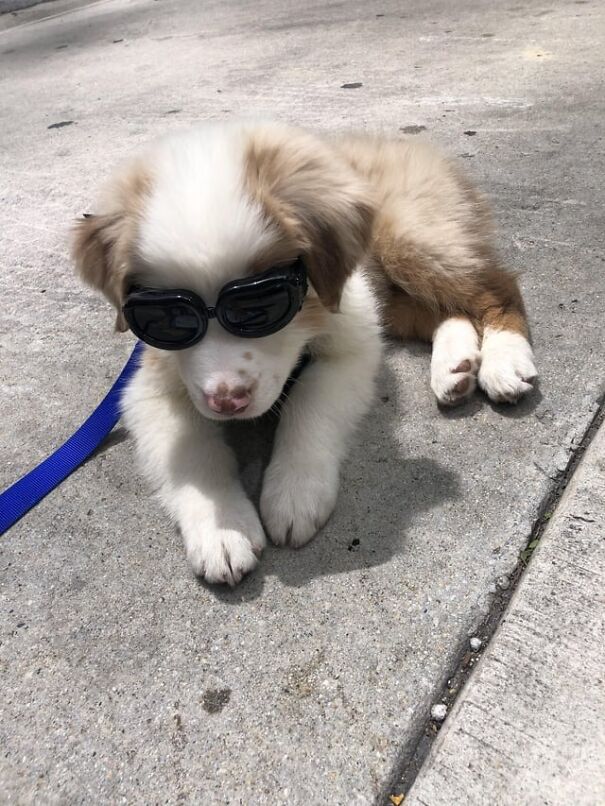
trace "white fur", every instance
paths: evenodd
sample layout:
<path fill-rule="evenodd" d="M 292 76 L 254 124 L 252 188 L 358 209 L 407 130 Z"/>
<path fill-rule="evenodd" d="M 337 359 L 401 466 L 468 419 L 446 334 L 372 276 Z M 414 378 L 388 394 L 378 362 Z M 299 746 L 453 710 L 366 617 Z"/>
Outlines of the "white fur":
<path fill-rule="evenodd" d="M 153 172 L 152 193 L 141 221 L 138 248 L 143 260 L 141 274 L 149 284 L 186 288 L 196 292 L 210 305 L 214 304 L 221 288 L 229 281 L 246 275 L 251 261 L 275 236 L 256 202 L 244 190 L 244 155 L 247 142 L 245 125 L 206 125 L 160 142 L 150 156 Z M 309 336 L 295 321 L 287 328 L 267 338 L 246 340 L 229 334 L 215 321 L 210 322 L 207 334 L 199 344 L 176 355 L 182 379 L 196 408 L 209 419 L 224 420 L 226 415 L 211 411 L 205 397 L 215 394 L 219 386 L 255 388 L 251 403 L 238 418 L 251 418 L 264 414 L 277 399 Z M 243 354 L 252 354 L 252 360 L 246 360 Z"/>
<path fill-rule="evenodd" d="M 160 497 L 166 509 L 181 529 L 188 558 L 195 572 L 210 582 L 236 583 L 255 566 L 266 542 L 264 532 L 258 516 L 237 478 L 236 463 L 231 451 L 224 442 L 219 426 L 199 416 L 182 390 L 179 395 L 180 384 L 171 356 L 161 356 L 155 361 L 144 360 L 123 396 L 122 407 L 126 425 L 134 436 L 141 465 Z"/>
<path fill-rule="evenodd" d="M 214 412 L 208 407 L 204 395 L 214 394 L 220 385 L 224 384 L 231 388 L 243 385 L 248 388 L 254 387 L 251 403 L 245 411 L 237 416 L 241 419 L 252 418 L 264 414 L 276 401 L 310 336 L 297 324 L 296 317 L 290 325 L 277 333 L 262 339 L 242 339 L 227 333 L 215 320 L 210 323 L 207 334 L 199 344 L 187 350 L 177 352 L 176 357 L 182 379 L 194 404 L 203 415 L 212 419 L 224 420 L 225 416 Z M 252 359 L 246 359 L 244 355 L 252 355 Z"/>
<path fill-rule="evenodd" d="M 479 385 L 494 402 L 517 402 L 519 398 L 533 389 L 532 382 L 537 375 L 532 349 L 527 339 L 519 333 L 505 330 L 496 330 L 486 327 L 481 350 L 481 366 L 478 377 Z"/>
<path fill-rule="evenodd" d="M 471 322 L 463 318 L 451 318 L 446 320 L 436 329 L 433 339 L 433 349 L 431 363 L 431 386 L 439 402 L 443 405 L 455 405 L 471 395 L 475 388 L 480 359 L 478 334 Z"/>
<path fill-rule="evenodd" d="M 300 546 L 309 541 L 328 518 L 334 507 L 338 490 L 339 466 L 345 454 L 351 434 L 372 400 L 375 375 L 381 355 L 381 344 L 377 309 L 368 283 L 361 274 L 356 274 L 345 284 L 340 314 L 332 318 L 332 330 L 317 347 L 318 352 L 314 364 L 306 370 L 292 391 L 283 412 L 277 433 L 273 456 L 265 474 L 261 502 L 261 514 L 269 534 L 275 544 Z"/>
<path fill-rule="evenodd" d="M 256 254 L 270 242 L 273 234 L 262 215 L 261 209 L 248 194 L 244 193 L 244 157 L 246 142 L 246 127 L 209 123 L 159 142 L 147 157 L 153 172 L 152 191 L 141 221 L 138 248 L 145 264 L 145 275 L 165 283 L 168 278 L 191 290 L 195 290 L 208 302 L 215 299 L 221 287 L 230 279 L 241 277 Z"/>

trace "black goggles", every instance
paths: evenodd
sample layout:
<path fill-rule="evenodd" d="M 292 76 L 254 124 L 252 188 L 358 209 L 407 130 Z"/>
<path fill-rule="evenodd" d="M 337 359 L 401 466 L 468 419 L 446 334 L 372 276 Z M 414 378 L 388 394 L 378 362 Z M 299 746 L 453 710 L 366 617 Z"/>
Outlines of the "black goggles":
<path fill-rule="evenodd" d="M 139 339 L 156 348 L 168 350 L 186 349 L 198 343 L 205 335 L 210 319 L 216 318 L 222 327 L 231 334 L 245 338 L 258 338 L 270 335 L 285 327 L 302 307 L 307 289 L 307 277 L 303 261 L 299 258 L 293 264 L 272 269 L 260 274 L 230 282 L 221 289 L 215 307 L 208 307 L 199 295 L 187 290 L 162 290 L 131 286 L 122 311 L 130 328 Z"/>

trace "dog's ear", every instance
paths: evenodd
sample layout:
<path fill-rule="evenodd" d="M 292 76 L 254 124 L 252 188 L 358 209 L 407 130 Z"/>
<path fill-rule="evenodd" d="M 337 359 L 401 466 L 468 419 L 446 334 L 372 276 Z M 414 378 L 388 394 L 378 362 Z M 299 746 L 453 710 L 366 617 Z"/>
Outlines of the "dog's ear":
<path fill-rule="evenodd" d="M 304 254 L 309 278 L 322 303 L 331 311 L 337 311 L 345 281 L 365 254 L 370 244 L 375 208 L 368 189 L 341 156 L 321 139 L 294 130 L 269 127 L 253 132 L 246 158 L 246 170 L 248 189 L 261 204 L 271 225 L 278 228 L 289 240 L 294 241 Z"/>
<path fill-rule="evenodd" d="M 121 310 L 124 294 L 124 281 L 127 267 L 125 263 L 126 255 L 123 248 L 126 225 L 125 215 L 116 214 L 105 214 L 95 215 L 87 214 L 83 219 L 78 221 L 74 227 L 72 241 L 72 256 L 79 274 L 86 283 L 101 291 L 117 309 L 116 330 L 124 332 L 127 326 Z"/>
<path fill-rule="evenodd" d="M 116 329 L 123 332 L 128 329 L 122 310 L 125 292 L 126 277 L 130 268 L 137 231 L 138 216 L 149 187 L 149 179 L 138 163 L 133 163 L 121 172 L 118 179 L 114 179 L 106 189 L 100 214 L 87 214 L 74 225 L 70 250 L 78 272 L 86 283 L 101 291 L 117 309 Z"/>
<path fill-rule="evenodd" d="M 325 201 L 331 207 L 317 213 L 317 205 L 312 201 L 314 215 L 306 215 L 306 219 L 309 223 L 309 238 L 310 246 L 306 255 L 306 264 L 310 280 L 323 304 L 331 311 L 337 311 L 345 281 L 365 254 L 369 246 L 374 215 L 374 209 L 369 201 L 353 194 L 346 193 L 342 194 L 342 188 L 335 192 L 332 197 L 328 194 Z"/>

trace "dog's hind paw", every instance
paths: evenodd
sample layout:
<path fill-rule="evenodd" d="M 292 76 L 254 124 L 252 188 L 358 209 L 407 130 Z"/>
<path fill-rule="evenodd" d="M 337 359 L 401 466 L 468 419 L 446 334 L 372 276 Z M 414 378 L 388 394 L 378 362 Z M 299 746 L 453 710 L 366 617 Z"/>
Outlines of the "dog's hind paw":
<path fill-rule="evenodd" d="M 495 331 L 487 330 L 483 341 L 481 367 L 479 371 L 478 380 L 480 386 L 492 401 L 499 402 L 515 403 L 523 396 L 532 391 L 537 374 L 532 349 L 526 338 L 520 334 L 510 331 Z"/>

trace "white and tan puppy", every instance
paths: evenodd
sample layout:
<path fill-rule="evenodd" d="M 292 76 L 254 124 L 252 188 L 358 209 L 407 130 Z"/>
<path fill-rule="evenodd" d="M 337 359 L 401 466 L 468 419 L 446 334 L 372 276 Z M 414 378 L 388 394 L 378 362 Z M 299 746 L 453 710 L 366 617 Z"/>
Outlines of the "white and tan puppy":
<path fill-rule="evenodd" d="M 340 466 L 355 428 L 373 399 L 375 375 L 380 361 L 382 330 L 399 337 L 432 340 L 431 384 L 440 404 L 453 405 L 470 396 L 478 383 L 492 400 L 514 402 L 528 391 L 536 374 L 522 300 L 514 277 L 501 268 L 491 246 L 488 215 L 481 199 L 453 166 L 424 144 L 363 137 L 326 137 L 275 124 L 209 124 L 159 142 L 120 168 L 109 182 L 95 212 L 76 225 L 73 252 L 80 274 L 116 305 L 118 329 L 127 329 L 122 308 L 133 287 L 160 290 L 183 289 L 213 307 L 225 285 L 303 260 L 309 287 L 299 312 L 279 331 L 259 338 L 242 338 L 210 319 L 204 337 L 184 350 L 148 348 L 122 402 L 126 425 L 135 438 L 141 465 L 183 533 L 187 554 L 195 573 L 212 582 L 236 583 L 257 564 L 267 533 L 277 545 L 304 546 L 327 520 L 336 502 Z M 259 417 L 276 403 L 289 376 L 305 350 L 313 359 L 283 405 L 272 458 L 264 476 L 259 516 L 238 480 L 235 459 L 222 437 L 221 420 Z"/>

